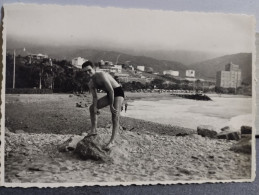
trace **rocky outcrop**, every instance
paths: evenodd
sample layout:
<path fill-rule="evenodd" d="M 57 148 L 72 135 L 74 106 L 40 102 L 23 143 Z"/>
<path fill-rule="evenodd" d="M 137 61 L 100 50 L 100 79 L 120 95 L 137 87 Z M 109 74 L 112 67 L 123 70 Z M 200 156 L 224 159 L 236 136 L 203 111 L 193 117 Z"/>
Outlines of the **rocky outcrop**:
<path fill-rule="evenodd" d="M 241 126 L 241 134 L 252 134 L 252 127 L 248 126 Z"/>
<path fill-rule="evenodd" d="M 217 135 L 218 140 L 219 139 L 224 139 L 231 140 L 235 140 L 237 141 L 241 139 L 240 132 L 236 131 L 224 131 L 220 133 Z"/>
<path fill-rule="evenodd" d="M 203 137 L 216 138 L 217 136 L 217 132 L 213 126 L 207 125 L 201 125 L 197 127 L 197 134 L 202 136 Z"/>
<path fill-rule="evenodd" d="M 84 139 L 79 142 L 78 143 L 76 147 L 75 152 L 81 159 L 86 160 L 90 159 L 93 160 L 105 162 L 112 162 L 113 160 L 109 155 L 109 151 L 107 151 L 103 149 L 104 143 L 102 137 L 99 135 L 95 134 L 93 135 L 87 135 Z"/>
<path fill-rule="evenodd" d="M 252 127 L 248 126 L 241 126 L 241 137 L 244 138 L 250 138 L 251 140 L 252 134 Z"/>

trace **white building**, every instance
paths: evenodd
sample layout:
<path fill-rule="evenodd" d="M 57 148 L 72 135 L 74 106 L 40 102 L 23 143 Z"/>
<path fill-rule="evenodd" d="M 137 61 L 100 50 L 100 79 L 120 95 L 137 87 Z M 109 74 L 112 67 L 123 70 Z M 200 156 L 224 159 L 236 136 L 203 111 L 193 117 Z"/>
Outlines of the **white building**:
<path fill-rule="evenodd" d="M 48 55 L 44 54 L 46 55 L 42 54 L 38 53 L 40 54 L 30 54 L 29 57 L 33 59 L 44 59 L 48 58 Z"/>
<path fill-rule="evenodd" d="M 137 66 L 137 70 L 144 71 L 145 70 L 145 66 Z"/>
<path fill-rule="evenodd" d="M 195 77 L 195 71 L 193 70 L 186 70 L 186 76 L 189 77 Z"/>
<path fill-rule="evenodd" d="M 179 71 L 168 70 L 164 70 L 166 71 L 163 71 L 163 75 L 170 75 L 175 76 L 179 76 Z"/>
<path fill-rule="evenodd" d="M 82 68 L 82 64 L 87 61 L 89 60 L 79 57 L 75 57 L 77 58 L 73 58 L 72 61 L 72 65 L 78 68 Z"/>
<path fill-rule="evenodd" d="M 114 65 L 114 69 L 117 69 L 117 72 L 120 73 L 122 72 L 122 65 Z"/>

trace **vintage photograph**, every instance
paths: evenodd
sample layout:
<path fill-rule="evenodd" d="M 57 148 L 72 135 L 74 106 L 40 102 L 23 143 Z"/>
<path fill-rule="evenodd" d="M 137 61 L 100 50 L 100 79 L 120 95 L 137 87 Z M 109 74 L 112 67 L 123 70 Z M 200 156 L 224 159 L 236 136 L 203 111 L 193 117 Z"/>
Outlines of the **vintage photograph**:
<path fill-rule="evenodd" d="M 2 115 L 1 134 L 4 138 L 1 173 L 5 186 L 50 186 L 55 183 L 60 186 L 79 185 L 100 185 L 159 184 L 254 181 L 255 175 L 255 127 L 254 67 L 255 57 L 255 20 L 253 16 L 233 14 L 186 12 L 140 9 L 127 9 L 111 7 L 12 4 L 4 6 L 3 31 L 4 47 L 4 57 L 2 101 Z"/>

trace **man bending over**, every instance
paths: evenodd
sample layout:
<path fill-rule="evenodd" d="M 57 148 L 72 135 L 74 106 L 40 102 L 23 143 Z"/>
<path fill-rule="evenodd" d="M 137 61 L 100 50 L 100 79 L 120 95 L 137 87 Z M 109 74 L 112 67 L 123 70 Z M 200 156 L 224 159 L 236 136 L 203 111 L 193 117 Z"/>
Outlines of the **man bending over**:
<path fill-rule="evenodd" d="M 110 140 L 107 146 L 106 147 L 107 149 L 111 148 L 114 144 L 114 140 L 119 129 L 119 118 L 120 114 L 121 106 L 124 100 L 124 93 L 121 87 L 117 82 L 110 74 L 103 72 L 97 72 L 93 69 L 93 65 L 91 61 L 86 61 L 82 66 L 82 68 L 87 74 L 90 78 L 90 80 L 88 84 L 93 97 L 93 103 L 89 108 L 91 120 L 91 134 L 97 134 L 96 127 L 97 129 L 97 115 L 98 109 L 100 109 L 109 105 L 110 106 L 110 110 L 112 117 L 112 135 Z M 107 95 L 99 99 L 97 99 L 97 89 L 101 89 L 107 93 Z"/>

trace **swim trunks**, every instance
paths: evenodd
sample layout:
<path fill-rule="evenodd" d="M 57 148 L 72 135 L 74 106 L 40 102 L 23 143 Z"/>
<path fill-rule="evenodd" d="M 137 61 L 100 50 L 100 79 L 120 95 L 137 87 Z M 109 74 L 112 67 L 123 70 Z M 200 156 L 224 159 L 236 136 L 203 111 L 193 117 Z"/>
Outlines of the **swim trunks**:
<path fill-rule="evenodd" d="M 124 97 L 124 92 L 122 88 L 123 87 L 116 87 L 118 88 L 114 88 L 114 97 L 119 97 L 120 96 L 124 98 L 125 96 Z M 109 96 L 108 92 L 107 95 L 108 96 Z"/>

